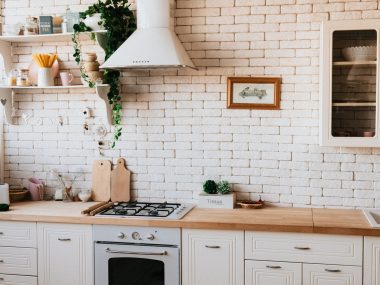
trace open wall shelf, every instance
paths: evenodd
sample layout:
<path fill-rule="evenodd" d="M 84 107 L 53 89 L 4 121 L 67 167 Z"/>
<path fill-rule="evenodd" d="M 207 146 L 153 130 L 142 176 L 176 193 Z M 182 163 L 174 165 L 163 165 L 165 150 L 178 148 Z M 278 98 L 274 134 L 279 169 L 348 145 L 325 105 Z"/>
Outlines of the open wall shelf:
<path fill-rule="evenodd" d="M 70 41 L 72 37 L 72 33 L 67 33 L 63 34 L 34 35 L 20 36 L 0 36 L 0 70 L 10 71 L 12 67 L 12 43 L 29 42 L 37 42 L 41 43 L 46 42 L 59 42 Z M 14 102 L 13 97 L 16 92 L 22 90 L 45 89 L 53 90 L 54 89 L 71 89 L 90 88 L 85 85 L 72 85 L 70 86 L 51 86 L 47 87 L 29 86 L 24 87 L 12 86 L 0 86 L 0 107 L 4 108 L 5 120 L 8 124 L 13 124 L 13 118 L 12 116 L 14 108 Z M 102 111 L 102 116 L 105 120 L 107 124 L 111 126 L 113 122 L 112 119 L 112 109 L 108 101 L 108 95 L 110 88 L 110 86 L 106 84 L 100 84 L 95 86 L 96 93 L 103 106 Z M 84 39 L 89 38 L 92 33 L 96 35 L 101 35 L 106 33 L 105 29 L 98 31 L 81 33 L 80 39 Z"/>

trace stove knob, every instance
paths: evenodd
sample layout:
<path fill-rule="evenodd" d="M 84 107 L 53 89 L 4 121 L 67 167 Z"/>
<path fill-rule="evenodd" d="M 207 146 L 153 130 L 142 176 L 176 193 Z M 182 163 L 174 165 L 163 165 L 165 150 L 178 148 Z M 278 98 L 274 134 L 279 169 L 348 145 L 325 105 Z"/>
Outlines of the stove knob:
<path fill-rule="evenodd" d="M 155 238 L 156 237 L 152 234 L 150 234 L 146 236 L 146 239 L 150 240 L 154 240 Z"/>
<path fill-rule="evenodd" d="M 125 234 L 121 232 L 116 236 L 120 239 L 124 239 L 125 238 Z"/>
<path fill-rule="evenodd" d="M 141 237 L 139 233 L 137 232 L 133 232 L 132 234 L 132 238 L 135 240 L 141 240 Z"/>

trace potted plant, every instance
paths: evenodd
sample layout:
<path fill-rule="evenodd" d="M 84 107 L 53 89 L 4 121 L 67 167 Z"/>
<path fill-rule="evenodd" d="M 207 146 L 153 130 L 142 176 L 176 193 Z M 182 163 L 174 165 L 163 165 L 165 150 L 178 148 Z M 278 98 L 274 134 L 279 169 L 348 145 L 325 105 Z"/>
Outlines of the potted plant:
<path fill-rule="evenodd" d="M 136 29 L 136 23 L 134 15 L 130 9 L 130 5 L 127 0 L 106 0 L 104 1 L 98 0 L 98 2 L 88 7 L 88 9 L 80 14 L 81 22 L 73 26 L 74 32 L 72 39 L 74 46 L 74 57 L 76 62 L 81 66 L 81 52 L 79 40 L 79 36 L 81 32 L 93 31 L 94 29 L 105 28 L 106 34 L 97 34 L 98 42 L 105 51 L 105 60 L 107 60 Z M 121 123 L 121 114 L 122 108 L 119 84 L 120 72 L 116 70 L 106 70 L 104 72 L 104 83 L 109 84 L 110 88 L 108 95 L 108 100 L 112 107 L 114 129 L 111 147 L 115 147 L 116 142 L 120 139 L 122 130 Z M 81 76 L 91 87 L 95 87 L 95 82 L 91 82 L 86 74 L 85 70 L 81 67 Z M 95 39 L 95 34 L 92 34 L 92 38 Z M 94 19 L 99 22 L 95 24 Z M 87 26 L 86 23 L 87 22 L 91 27 Z"/>
<path fill-rule="evenodd" d="M 221 181 L 218 183 L 212 180 L 206 180 L 203 185 L 203 191 L 199 195 L 199 201 L 198 206 L 202 208 L 222 208 L 233 209 L 235 203 L 236 197 L 235 193 L 231 193 L 231 188 L 230 184 L 226 181 Z"/>

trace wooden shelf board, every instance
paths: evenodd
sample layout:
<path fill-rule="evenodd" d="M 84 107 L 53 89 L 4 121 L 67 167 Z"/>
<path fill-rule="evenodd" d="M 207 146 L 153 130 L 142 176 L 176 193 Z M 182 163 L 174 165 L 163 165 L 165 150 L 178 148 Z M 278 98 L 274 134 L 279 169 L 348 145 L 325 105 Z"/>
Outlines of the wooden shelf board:
<path fill-rule="evenodd" d="M 332 106 L 335 107 L 357 107 L 364 106 L 362 107 L 371 106 L 376 106 L 376 102 L 350 102 L 346 103 L 333 103 Z"/>
<path fill-rule="evenodd" d="M 37 35 L 15 36 L 0 36 L 0 41 L 9 42 L 16 42 L 14 43 L 23 42 L 57 42 L 70 41 L 72 37 L 72 33 L 63 33 L 59 34 L 55 34 Z M 83 32 L 85 33 L 81 33 L 81 38 L 84 37 L 88 37 L 90 36 L 92 32 Z M 106 33 L 106 30 L 101 30 L 99 31 L 95 31 L 92 33 Z"/>
<path fill-rule="evenodd" d="M 335 61 L 334 63 L 333 61 L 333 66 L 342 66 L 359 65 L 376 65 L 377 63 L 377 61 Z"/>

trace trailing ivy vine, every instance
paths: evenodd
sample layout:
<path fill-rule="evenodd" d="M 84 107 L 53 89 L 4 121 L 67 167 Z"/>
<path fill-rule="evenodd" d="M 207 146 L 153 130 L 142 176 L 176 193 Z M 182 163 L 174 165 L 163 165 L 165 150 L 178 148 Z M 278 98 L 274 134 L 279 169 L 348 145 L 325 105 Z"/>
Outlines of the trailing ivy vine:
<path fill-rule="evenodd" d="M 105 38 L 105 44 L 102 46 L 105 51 L 105 60 L 107 60 L 136 29 L 136 23 L 135 18 L 132 12 L 129 8 L 128 0 L 110 0 L 102 1 L 98 0 L 98 2 L 88 7 L 88 9 L 80 14 L 80 18 L 84 19 L 98 13 L 101 15 L 101 22 L 98 24 L 104 26 L 106 31 Z M 110 85 L 110 90 L 108 94 L 108 100 L 112 107 L 112 111 L 114 127 L 113 139 L 110 147 L 114 148 L 116 143 L 120 139 L 122 130 L 121 123 L 121 117 L 122 107 L 119 86 L 120 71 L 105 69 L 103 82 Z M 74 33 L 72 39 L 74 46 L 74 57 L 76 62 L 80 65 L 81 63 L 81 54 L 79 38 L 80 33 L 91 31 L 91 29 L 85 25 L 83 21 L 78 24 L 74 25 Z M 94 87 L 95 83 L 90 81 L 83 68 L 81 66 L 81 76 L 88 83 L 90 87 Z M 95 34 L 92 32 L 92 38 L 95 39 Z"/>

